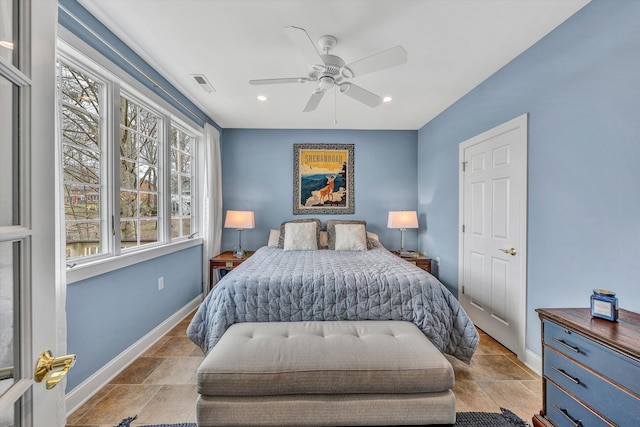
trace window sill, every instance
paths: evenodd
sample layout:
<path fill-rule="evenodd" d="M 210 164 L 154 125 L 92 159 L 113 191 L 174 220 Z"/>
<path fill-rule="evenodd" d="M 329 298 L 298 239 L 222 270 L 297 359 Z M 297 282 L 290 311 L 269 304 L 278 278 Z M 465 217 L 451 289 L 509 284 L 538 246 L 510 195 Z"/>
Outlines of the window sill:
<path fill-rule="evenodd" d="M 66 273 L 66 283 L 70 284 L 133 265 L 165 255 L 177 252 L 195 246 L 201 245 L 204 241 L 200 238 L 195 238 L 156 247 L 108 258 L 76 265 L 72 268 L 67 268 Z"/>

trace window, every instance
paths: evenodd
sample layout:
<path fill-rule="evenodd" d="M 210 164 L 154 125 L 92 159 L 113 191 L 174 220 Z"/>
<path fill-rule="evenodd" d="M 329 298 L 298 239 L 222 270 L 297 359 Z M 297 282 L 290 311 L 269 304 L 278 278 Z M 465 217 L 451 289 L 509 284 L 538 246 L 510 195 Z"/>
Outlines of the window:
<path fill-rule="evenodd" d="M 158 134 L 158 127 L 162 122 L 159 116 L 125 97 L 120 97 L 120 239 L 122 248 L 137 246 L 157 242 L 159 238 L 158 228 L 159 224 L 159 158 L 160 146 Z"/>
<path fill-rule="evenodd" d="M 2 126 L 0 126 L 0 153 L 0 187 L 3 197 L 0 206 L 0 226 L 11 226 L 20 224 L 20 203 L 19 170 L 15 166 L 21 155 L 19 141 L 18 123 L 20 107 L 20 100 L 19 93 L 21 86 L 0 74 L 0 115 L 2 119 Z"/>
<path fill-rule="evenodd" d="M 195 192 L 192 184 L 195 180 L 195 153 L 200 131 L 190 125 L 161 100 L 144 94 L 144 88 L 131 86 L 121 78 L 81 57 L 62 49 L 58 63 L 58 102 L 62 139 L 62 160 L 61 171 L 65 214 L 66 252 L 69 267 L 88 262 L 117 257 L 144 249 L 162 246 L 192 237 L 197 225 L 194 215 Z"/>
<path fill-rule="evenodd" d="M 105 225 L 104 213 L 101 204 L 103 198 L 102 168 L 103 162 L 101 130 L 103 103 L 105 88 L 105 83 L 63 62 L 58 62 L 58 76 L 59 102 L 62 136 L 62 175 L 67 249 L 68 259 L 101 253 L 106 249 L 103 236 Z"/>
<path fill-rule="evenodd" d="M 171 177 L 171 238 L 188 236 L 192 233 L 191 228 L 191 220 L 192 198 L 191 194 L 192 146 L 194 137 L 185 131 L 172 125 L 171 132 L 170 157 Z"/>

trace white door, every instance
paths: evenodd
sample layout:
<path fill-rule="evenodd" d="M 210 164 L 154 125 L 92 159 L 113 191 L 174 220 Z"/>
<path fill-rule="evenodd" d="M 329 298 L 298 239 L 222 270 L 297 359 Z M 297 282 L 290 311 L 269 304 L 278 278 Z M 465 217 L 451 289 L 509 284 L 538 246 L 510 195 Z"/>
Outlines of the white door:
<path fill-rule="evenodd" d="M 459 241 L 459 298 L 463 307 L 477 326 L 523 359 L 525 348 L 526 296 L 526 280 L 527 118 L 526 114 L 459 144 L 460 146 L 461 173 L 460 178 L 460 213 L 461 229 Z"/>
<path fill-rule="evenodd" d="M 57 0 L 2 0 L 0 4 L 0 305 L 0 426 L 46 427 L 64 426 L 64 384 L 47 391 L 46 382 L 36 382 L 34 372 L 38 356 L 45 350 L 50 350 L 57 357 L 64 351 L 64 302 L 56 288 L 56 259 L 55 236 L 56 230 L 55 199 L 56 187 L 54 171 L 55 145 L 55 55 L 57 8 Z"/>

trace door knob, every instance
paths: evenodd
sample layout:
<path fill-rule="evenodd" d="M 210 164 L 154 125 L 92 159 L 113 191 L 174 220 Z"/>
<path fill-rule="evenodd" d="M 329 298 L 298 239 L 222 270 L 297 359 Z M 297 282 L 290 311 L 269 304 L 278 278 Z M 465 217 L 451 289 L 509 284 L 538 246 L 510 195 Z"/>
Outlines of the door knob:
<path fill-rule="evenodd" d="M 510 255 L 515 256 L 517 254 L 517 250 L 516 249 L 512 247 L 513 248 L 505 249 L 501 249 L 499 250 Z"/>
<path fill-rule="evenodd" d="M 39 357 L 35 369 L 34 377 L 36 382 L 43 382 L 46 378 L 46 389 L 49 390 L 59 383 L 76 361 L 76 355 L 74 354 L 57 357 L 54 358 L 50 350 L 45 350 Z"/>

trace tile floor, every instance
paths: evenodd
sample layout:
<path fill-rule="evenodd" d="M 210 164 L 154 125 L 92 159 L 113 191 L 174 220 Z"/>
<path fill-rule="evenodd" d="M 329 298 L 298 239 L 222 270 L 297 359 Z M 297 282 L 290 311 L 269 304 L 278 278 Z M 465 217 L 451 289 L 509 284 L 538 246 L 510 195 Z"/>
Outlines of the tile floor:
<path fill-rule="evenodd" d="M 138 415 L 131 427 L 149 424 L 195 422 L 195 404 L 197 396 L 195 381 L 196 370 L 204 357 L 201 351 L 186 336 L 185 332 L 191 315 L 166 335 L 76 411 L 68 417 L 67 427 L 114 427 L 124 418 Z M 509 351 L 480 330 L 480 344 L 469 366 L 452 357 L 448 357 L 454 368 L 456 379 L 455 392 L 458 411 L 480 411 L 499 412 L 500 407 L 508 408 L 528 422 L 541 408 L 541 378 L 524 365 Z"/>

